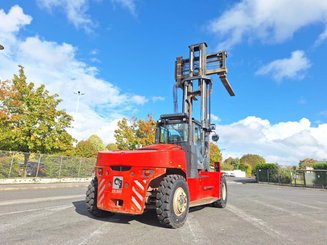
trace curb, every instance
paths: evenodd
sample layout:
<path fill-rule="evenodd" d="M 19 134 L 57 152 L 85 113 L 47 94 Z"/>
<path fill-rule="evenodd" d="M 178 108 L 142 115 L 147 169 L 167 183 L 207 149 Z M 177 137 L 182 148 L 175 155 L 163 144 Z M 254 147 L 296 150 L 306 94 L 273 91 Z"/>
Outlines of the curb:
<path fill-rule="evenodd" d="M 60 178 L 62 179 L 56 178 L 20 178 L 4 179 L 0 179 L 0 185 L 15 184 L 41 184 L 60 183 L 79 183 L 90 182 L 92 179 L 92 177 L 88 177 L 90 178 Z"/>

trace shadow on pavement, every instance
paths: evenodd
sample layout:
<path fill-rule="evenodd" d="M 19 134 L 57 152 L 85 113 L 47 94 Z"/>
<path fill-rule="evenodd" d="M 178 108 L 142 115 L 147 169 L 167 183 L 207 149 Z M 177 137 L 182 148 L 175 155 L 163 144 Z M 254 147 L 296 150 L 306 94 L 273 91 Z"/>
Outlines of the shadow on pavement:
<path fill-rule="evenodd" d="M 159 222 L 156 215 L 156 211 L 154 210 L 149 210 L 145 211 L 142 215 L 138 215 L 116 214 L 112 215 L 114 216 L 104 218 L 100 218 L 92 216 L 88 211 L 85 204 L 85 203 L 84 199 L 83 201 L 76 201 L 71 204 L 73 204 L 75 208 L 75 212 L 81 215 L 86 216 L 93 219 L 107 222 L 123 224 L 129 224 L 131 223 L 129 222 L 134 220 L 141 223 L 148 225 L 165 229 Z M 195 211 L 201 210 L 210 205 L 202 205 L 204 206 L 199 206 L 190 208 L 189 211 L 191 213 Z"/>
<path fill-rule="evenodd" d="M 253 178 L 239 178 L 233 177 L 229 177 L 227 178 L 228 182 L 233 182 L 245 184 L 252 183 L 257 183 L 255 179 Z"/>
<path fill-rule="evenodd" d="M 83 215 L 93 219 L 108 222 L 122 224 L 130 224 L 130 220 L 131 221 L 135 220 L 136 221 L 144 224 L 153 226 L 163 228 L 160 224 L 157 218 L 155 210 L 152 210 L 146 211 L 141 215 L 116 214 L 110 217 L 104 218 L 100 218 L 92 216 L 88 211 L 85 204 L 85 203 L 84 199 L 83 201 L 77 201 L 73 202 L 73 204 L 75 208 L 75 212 L 81 215 Z"/>

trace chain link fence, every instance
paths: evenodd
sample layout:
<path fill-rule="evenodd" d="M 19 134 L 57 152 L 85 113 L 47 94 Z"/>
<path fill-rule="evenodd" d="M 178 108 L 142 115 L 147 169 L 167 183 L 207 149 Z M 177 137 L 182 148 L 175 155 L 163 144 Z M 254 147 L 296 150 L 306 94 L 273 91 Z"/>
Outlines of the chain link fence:
<path fill-rule="evenodd" d="M 303 187 L 322 188 L 327 188 L 327 170 L 297 170 L 291 171 L 293 170 L 279 169 L 257 169 L 256 178 L 257 182 L 261 182 L 276 183 L 282 185 L 299 186 Z"/>
<path fill-rule="evenodd" d="M 4 151 L 0 151 L 0 178 L 20 178 L 33 177 L 56 178 L 84 178 L 91 177 L 94 171 L 95 164 L 96 160 L 95 158 L 88 158 L 72 157 L 51 155 L 32 153 L 14 152 Z M 25 160 L 28 156 L 28 160 L 25 165 Z"/>

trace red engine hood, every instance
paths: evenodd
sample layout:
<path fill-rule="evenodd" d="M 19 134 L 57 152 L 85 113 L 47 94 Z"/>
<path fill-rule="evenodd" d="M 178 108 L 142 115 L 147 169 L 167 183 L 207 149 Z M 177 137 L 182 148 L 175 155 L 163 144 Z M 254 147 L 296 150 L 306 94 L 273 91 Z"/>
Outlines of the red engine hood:
<path fill-rule="evenodd" d="M 172 144 L 157 144 L 144 147 L 137 150 L 131 151 L 120 151 L 100 152 L 98 153 L 97 166 L 129 166 L 152 167 L 178 168 L 186 169 L 186 156 L 184 151 L 181 146 L 176 145 Z"/>

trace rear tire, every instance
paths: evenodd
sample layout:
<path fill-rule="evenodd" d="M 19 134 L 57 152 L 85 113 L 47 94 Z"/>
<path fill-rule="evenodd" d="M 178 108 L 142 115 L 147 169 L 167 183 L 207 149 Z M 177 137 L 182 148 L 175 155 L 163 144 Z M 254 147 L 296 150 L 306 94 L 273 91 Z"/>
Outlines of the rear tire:
<path fill-rule="evenodd" d="M 225 176 L 222 175 L 220 183 L 220 188 L 221 198 L 215 202 L 213 204 L 214 207 L 223 208 L 225 208 L 227 204 L 227 185 Z"/>
<path fill-rule="evenodd" d="M 86 198 L 85 200 L 87 209 L 91 215 L 95 216 L 96 217 L 109 217 L 115 214 L 113 214 L 113 213 L 99 209 L 97 207 L 97 201 L 98 183 L 96 176 L 91 182 L 86 193 Z"/>
<path fill-rule="evenodd" d="M 182 227 L 186 220 L 189 210 L 189 192 L 188 187 L 186 181 L 183 176 L 177 175 L 168 175 L 161 181 L 159 189 L 156 198 L 156 211 L 159 221 L 163 226 L 171 228 L 177 228 Z"/>

